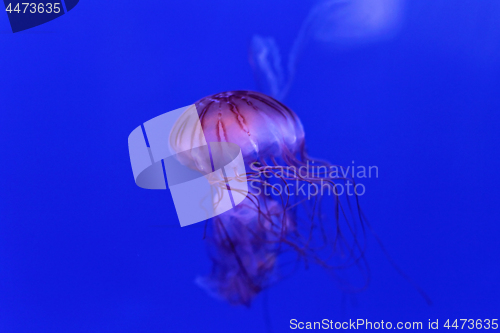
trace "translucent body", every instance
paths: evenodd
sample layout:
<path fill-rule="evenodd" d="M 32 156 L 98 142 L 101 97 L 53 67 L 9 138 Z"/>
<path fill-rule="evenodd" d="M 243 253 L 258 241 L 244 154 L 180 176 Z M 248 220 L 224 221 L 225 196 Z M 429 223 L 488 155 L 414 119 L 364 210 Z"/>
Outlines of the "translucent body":
<path fill-rule="evenodd" d="M 352 180 L 341 177 L 332 177 L 327 173 L 314 170 L 319 166 L 327 167 L 328 163 L 312 160 L 306 154 L 303 127 L 297 115 L 283 104 L 264 94 L 248 91 L 229 91 L 202 98 L 196 105 L 201 126 L 188 127 L 182 116 L 170 134 L 170 143 L 175 150 L 184 151 L 198 145 L 203 138 L 208 142 L 229 142 L 237 144 L 241 149 L 247 171 L 246 176 L 251 182 L 247 198 L 235 208 L 216 217 L 207 223 L 205 234 L 213 269 L 208 276 L 197 279 L 198 284 L 210 293 L 231 303 L 248 305 L 259 292 L 279 280 L 290 271 L 290 263 L 313 262 L 329 270 L 336 276 L 341 269 L 353 266 L 364 269 L 363 246 L 357 238 L 365 234 L 357 200 L 352 206 L 348 198 L 334 192 L 329 205 L 323 205 L 322 195 L 289 194 L 288 188 L 296 182 L 310 187 L 319 185 L 328 188 L 330 194 L 337 184 Z M 194 169 L 202 172 L 210 166 L 200 162 L 196 154 L 186 154 L 180 162 Z M 275 191 L 280 185 L 284 191 Z M 334 216 L 329 222 L 327 216 Z M 297 174 L 296 169 L 303 169 Z M 347 204 L 348 209 L 342 208 Z"/>

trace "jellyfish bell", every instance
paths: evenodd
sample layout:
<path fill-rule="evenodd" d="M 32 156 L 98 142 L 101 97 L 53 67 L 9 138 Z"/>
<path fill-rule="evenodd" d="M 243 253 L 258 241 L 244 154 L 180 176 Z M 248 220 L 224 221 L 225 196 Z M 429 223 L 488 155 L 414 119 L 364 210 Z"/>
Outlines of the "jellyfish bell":
<path fill-rule="evenodd" d="M 344 1 L 330 0 L 328 1 L 321 1 L 311 12 L 314 16 L 314 20 L 311 20 L 313 38 L 320 42 L 336 46 L 351 46 L 369 43 L 391 38 L 395 35 L 400 28 L 402 20 L 404 8 L 404 0 L 352 0 Z"/>
<path fill-rule="evenodd" d="M 257 92 L 247 91 L 229 91 L 205 97 L 195 103 L 201 125 L 193 127 L 186 126 L 186 119 L 180 119 L 172 131 L 170 137 L 171 146 L 177 151 L 185 151 L 194 146 L 200 145 L 201 140 L 208 142 L 229 142 L 237 144 L 240 148 L 245 162 L 249 162 L 286 154 L 295 154 L 299 152 L 304 143 L 304 133 L 302 125 L 296 114 L 284 105 L 273 98 Z M 194 166 L 196 162 L 186 162 Z"/>

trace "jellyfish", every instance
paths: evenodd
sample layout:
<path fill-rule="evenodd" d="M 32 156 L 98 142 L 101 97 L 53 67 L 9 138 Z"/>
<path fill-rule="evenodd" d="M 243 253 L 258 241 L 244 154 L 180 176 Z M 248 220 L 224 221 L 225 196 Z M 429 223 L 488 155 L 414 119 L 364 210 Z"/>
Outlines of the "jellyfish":
<path fill-rule="evenodd" d="M 260 292 L 290 275 L 301 266 L 318 265 L 334 276 L 344 290 L 353 291 L 365 289 L 368 281 L 368 268 L 364 257 L 366 232 L 365 223 L 356 191 L 346 192 L 347 186 L 356 187 L 355 180 L 340 167 L 318 159 L 313 159 L 307 154 L 304 129 L 298 115 L 276 99 L 258 92 L 240 90 L 219 93 L 201 99 L 195 103 L 201 126 L 190 128 L 179 120 L 170 133 L 170 143 L 174 150 L 180 152 L 199 145 L 199 138 L 204 136 L 207 142 L 227 142 L 239 145 L 244 161 L 246 178 L 250 185 L 246 198 L 234 208 L 205 222 L 204 235 L 212 265 L 208 275 L 197 278 L 196 283 L 211 295 L 235 305 L 249 305 Z M 181 163 L 203 174 L 205 167 L 197 155 L 184 155 Z M 359 273 L 361 283 L 355 284 L 344 273 L 352 268 Z"/>
<path fill-rule="evenodd" d="M 250 47 L 249 58 L 259 89 L 279 100 L 283 100 L 288 93 L 295 76 L 298 60 L 303 51 L 311 41 L 339 49 L 346 49 L 374 43 L 389 39 L 396 35 L 402 25 L 404 10 L 404 0 L 321 0 L 311 9 L 301 26 L 292 46 L 285 67 L 276 42 L 272 37 L 253 36 Z"/>

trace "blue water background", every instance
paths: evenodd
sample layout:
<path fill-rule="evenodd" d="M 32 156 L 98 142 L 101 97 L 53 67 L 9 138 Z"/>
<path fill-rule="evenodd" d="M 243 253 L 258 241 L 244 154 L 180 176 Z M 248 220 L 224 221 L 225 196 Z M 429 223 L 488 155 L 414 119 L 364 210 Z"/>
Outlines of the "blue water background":
<path fill-rule="evenodd" d="M 208 94 L 235 89 L 257 89 L 247 58 L 253 34 L 274 36 L 285 56 L 313 3 L 306 1 L 222 1 L 136 2 L 87 0 L 61 18 L 22 33 L 10 34 L 7 18 L 0 13 L 0 175 L 0 332 L 264 332 L 271 326 L 274 332 L 288 332 L 290 318 L 304 321 L 366 319 L 377 321 L 421 321 L 463 318 L 498 318 L 500 307 L 499 183 L 500 53 L 497 22 L 483 20 L 484 15 L 500 19 L 489 1 L 459 1 L 462 6 L 431 5 L 431 1 L 415 1 L 408 4 L 402 29 L 393 39 L 342 50 L 316 43 L 308 44 L 301 56 L 293 86 L 284 102 L 302 119 L 310 153 L 337 164 L 376 165 L 380 176 L 366 181 L 367 192 L 361 200 L 364 211 L 393 258 L 434 300 L 430 307 L 392 267 L 372 237 L 366 254 L 371 268 L 371 286 L 361 294 L 344 296 L 333 280 L 318 267 L 303 270 L 267 291 L 267 310 L 261 294 L 250 309 L 233 307 L 212 298 L 194 284 L 194 279 L 210 270 L 200 226 L 179 228 L 170 192 L 139 189 L 134 183 L 128 155 L 127 136 L 138 125 L 162 113 L 187 105 Z"/>

